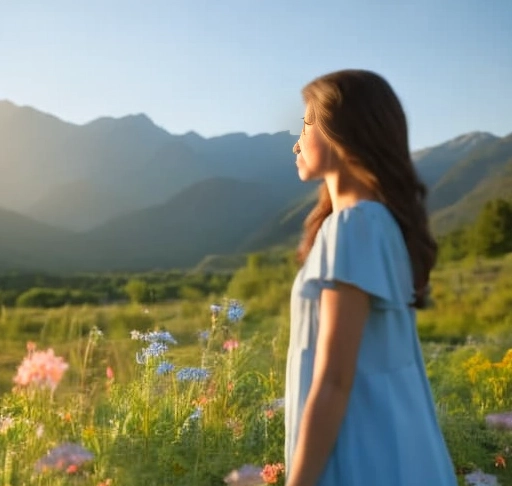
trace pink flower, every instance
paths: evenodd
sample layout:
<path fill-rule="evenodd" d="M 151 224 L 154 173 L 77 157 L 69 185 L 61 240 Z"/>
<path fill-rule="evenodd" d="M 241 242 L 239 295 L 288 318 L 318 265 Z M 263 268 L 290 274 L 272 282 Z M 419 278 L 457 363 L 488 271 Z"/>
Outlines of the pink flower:
<path fill-rule="evenodd" d="M 26 348 L 28 353 L 30 354 L 36 350 L 36 343 L 32 341 L 28 341 L 26 344 Z"/>
<path fill-rule="evenodd" d="M 264 411 L 266 418 L 270 420 L 271 419 L 275 416 L 275 414 L 274 410 L 270 409 Z"/>
<path fill-rule="evenodd" d="M 237 340 L 231 339 L 224 342 L 223 347 L 224 350 L 230 352 L 239 347 L 239 343 Z"/>
<path fill-rule="evenodd" d="M 280 463 L 273 464 L 269 464 L 265 465 L 261 474 L 262 478 L 266 484 L 277 484 L 281 476 L 284 474 L 285 470 L 284 464 Z"/>
<path fill-rule="evenodd" d="M 62 357 L 55 356 L 53 349 L 49 349 L 46 351 L 29 351 L 29 354 L 23 360 L 17 371 L 17 374 L 13 380 L 16 385 L 23 387 L 32 385 L 42 388 L 49 387 L 53 392 L 61 380 L 65 371 L 69 366 Z"/>
<path fill-rule="evenodd" d="M 251 465 L 243 465 L 240 469 L 231 471 L 224 479 L 224 482 L 229 485 L 238 486 L 261 486 L 261 476 L 262 468 Z"/>
<path fill-rule="evenodd" d="M 112 368 L 113 367 L 108 366 L 106 369 L 106 376 L 109 381 L 110 381 L 114 380 L 115 374 L 114 376 L 114 372 Z"/>

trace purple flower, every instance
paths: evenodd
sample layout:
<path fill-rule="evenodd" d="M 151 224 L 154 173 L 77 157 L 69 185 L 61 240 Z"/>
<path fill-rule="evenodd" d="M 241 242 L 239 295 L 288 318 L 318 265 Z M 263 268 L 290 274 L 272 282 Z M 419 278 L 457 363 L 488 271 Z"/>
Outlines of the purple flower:
<path fill-rule="evenodd" d="M 467 486 L 499 486 L 496 476 L 484 473 L 480 470 L 471 473 L 464 476 Z"/>
<path fill-rule="evenodd" d="M 64 471 L 71 467 L 79 467 L 84 463 L 94 459 L 94 455 L 89 451 L 80 445 L 72 443 L 63 443 L 63 444 L 52 449 L 43 458 L 39 459 L 35 465 L 36 471 L 41 472 L 50 469 L 60 470 Z"/>
<path fill-rule="evenodd" d="M 486 416 L 485 420 L 487 425 L 492 428 L 497 428 L 511 430 L 512 428 L 512 412 L 503 412 L 505 413 L 490 414 Z"/>

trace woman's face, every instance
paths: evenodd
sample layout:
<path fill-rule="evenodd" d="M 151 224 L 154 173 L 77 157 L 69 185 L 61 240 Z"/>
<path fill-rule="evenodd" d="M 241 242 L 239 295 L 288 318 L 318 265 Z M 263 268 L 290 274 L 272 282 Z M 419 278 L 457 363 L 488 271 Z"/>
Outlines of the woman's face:
<path fill-rule="evenodd" d="M 303 181 L 319 179 L 323 178 L 331 166 L 331 149 L 328 141 L 319 129 L 317 124 L 312 122 L 313 118 L 309 106 L 306 109 L 304 117 L 304 125 L 298 143 L 301 152 L 297 155 L 296 162 L 299 178 Z"/>

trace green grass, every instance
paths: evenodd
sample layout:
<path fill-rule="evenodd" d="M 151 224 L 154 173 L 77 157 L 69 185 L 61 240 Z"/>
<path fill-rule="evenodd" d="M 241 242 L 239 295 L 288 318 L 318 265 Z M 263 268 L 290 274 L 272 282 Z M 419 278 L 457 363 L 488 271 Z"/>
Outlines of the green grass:
<path fill-rule="evenodd" d="M 223 477 L 232 469 L 247 463 L 259 465 L 282 461 L 284 434 L 282 409 L 269 418 L 265 413 L 269 403 L 283 395 L 285 358 L 288 338 L 288 299 L 293 267 L 279 264 L 262 268 L 245 268 L 236 273 L 229 286 L 229 294 L 241 297 L 247 310 L 243 321 L 229 327 L 229 335 L 237 338 L 242 345 L 232 353 L 222 352 L 223 335 L 211 339 L 208 353 L 198 340 L 198 332 L 211 328 L 212 320 L 209 307 L 215 298 L 155 305 L 148 308 L 131 305 L 96 307 L 69 307 L 48 310 L 2 309 L 0 316 L 0 391 L 0 485 L 104 485 L 141 485 L 206 486 L 224 484 Z M 512 484 L 512 471 L 495 467 L 496 455 L 512 461 L 512 433 L 488 429 L 485 425 L 485 414 L 512 409 L 512 370 L 500 364 L 512 343 L 509 329 L 512 316 L 512 257 L 499 260 L 446 264 L 437 268 L 432 277 L 434 306 L 418 313 L 418 325 L 423 344 L 427 370 L 439 412 L 439 417 L 455 466 L 460 473 L 478 468 L 499 476 L 502 485 Z M 26 341 L 36 341 L 39 349 L 52 348 L 70 364 L 55 393 L 12 392 L 14 374 L 26 353 Z M 169 330 L 178 341 L 164 357 L 176 366 L 174 373 L 162 376 L 155 373 L 156 361 L 140 366 L 134 357 L 145 343 L 129 339 L 131 331 Z M 76 473 L 57 472 L 35 473 L 34 465 L 49 449 L 66 441 L 80 444 L 92 452 L 95 458 Z M 179 382 L 176 372 L 184 366 L 199 366 L 206 363 L 211 367 L 211 377 L 203 382 Z M 203 411 L 199 420 L 190 419 L 199 405 Z M 114 370 L 115 380 L 106 379 L 107 366 Z M 96 327 L 104 333 L 100 339 L 94 338 Z"/>

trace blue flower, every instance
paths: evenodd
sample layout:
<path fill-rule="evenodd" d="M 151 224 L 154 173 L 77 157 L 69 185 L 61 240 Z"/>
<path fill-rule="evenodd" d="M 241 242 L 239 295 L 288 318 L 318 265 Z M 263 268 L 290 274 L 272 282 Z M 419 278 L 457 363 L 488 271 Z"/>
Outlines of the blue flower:
<path fill-rule="evenodd" d="M 210 332 L 208 330 L 204 330 L 199 333 L 199 341 L 207 341 L 210 335 Z"/>
<path fill-rule="evenodd" d="M 271 410 L 276 411 L 280 409 L 283 409 L 285 405 L 285 400 L 284 398 L 280 398 L 272 401 L 268 406 Z"/>
<path fill-rule="evenodd" d="M 162 343 L 156 342 L 152 342 L 147 348 L 143 348 L 140 352 L 136 353 L 136 359 L 137 363 L 142 364 L 146 364 L 150 358 L 158 357 L 164 354 L 168 350 L 168 346 Z"/>
<path fill-rule="evenodd" d="M 158 342 L 152 342 L 146 349 L 146 354 L 151 357 L 157 357 L 163 354 L 168 350 L 168 346 L 162 343 Z"/>
<path fill-rule="evenodd" d="M 174 370 L 175 366 L 173 364 L 164 361 L 157 366 L 156 373 L 159 375 L 161 375 L 169 373 Z"/>
<path fill-rule="evenodd" d="M 194 410 L 194 411 L 189 417 L 188 419 L 191 420 L 197 420 L 201 418 L 202 416 L 202 408 L 198 407 Z"/>
<path fill-rule="evenodd" d="M 231 300 L 227 311 L 227 316 L 229 321 L 234 322 L 238 322 L 243 316 L 245 312 L 243 307 L 239 302 L 235 300 Z"/>
<path fill-rule="evenodd" d="M 204 380 L 208 378 L 209 374 L 208 370 L 200 368 L 194 368 L 191 367 L 187 368 L 183 368 L 176 373 L 176 378 L 180 381 L 200 381 Z"/>
<path fill-rule="evenodd" d="M 167 331 L 152 331 L 147 333 L 146 333 L 143 338 L 145 341 L 153 343 L 161 341 L 162 342 L 167 342 L 173 344 L 177 344 L 177 342 L 171 334 Z"/>
<path fill-rule="evenodd" d="M 167 331 L 151 331 L 146 333 L 142 333 L 136 330 L 130 332 L 131 340 L 139 340 L 149 342 L 151 343 L 156 342 L 166 342 L 172 344 L 177 344 L 177 342 L 173 336 Z"/>

